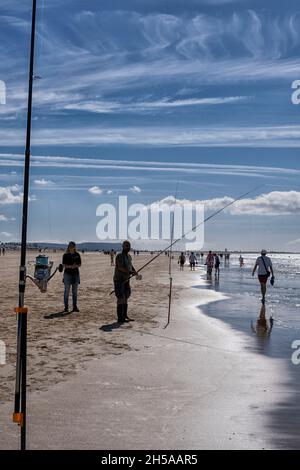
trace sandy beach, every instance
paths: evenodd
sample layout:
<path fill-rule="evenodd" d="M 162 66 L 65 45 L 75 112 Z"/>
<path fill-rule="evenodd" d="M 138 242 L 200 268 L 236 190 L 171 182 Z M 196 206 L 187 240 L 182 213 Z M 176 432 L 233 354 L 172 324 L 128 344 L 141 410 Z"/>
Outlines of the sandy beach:
<path fill-rule="evenodd" d="M 102 358 L 106 353 L 119 355 L 130 348 L 127 342 L 126 331 L 122 328 L 116 328 L 113 335 L 104 335 L 99 331 L 99 327 L 115 328 L 116 314 L 115 297 L 109 294 L 113 288 L 112 279 L 114 268 L 110 266 L 110 257 L 97 253 L 82 254 L 81 283 L 79 290 L 79 301 L 80 314 L 63 315 L 63 290 L 62 275 L 58 273 L 50 282 L 47 293 L 42 294 L 31 281 L 27 280 L 26 303 L 29 309 L 28 348 L 28 383 L 29 391 L 38 390 L 45 390 L 50 386 L 66 378 L 85 366 L 85 362 L 95 358 Z M 1 302 L 0 313 L 1 318 L 0 337 L 7 347 L 7 365 L 1 367 L 0 397 L 2 402 L 12 397 L 15 368 L 16 334 L 16 317 L 13 311 L 18 299 L 18 273 L 19 253 L 9 253 L 0 259 L 0 276 L 1 280 L 0 293 Z M 152 269 L 145 271 L 141 282 L 133 280 L 132 285 L 135 293 L 131 302 L 131 315 L 147 329 L 157 323 L 156 316 L 162 312 L 167 313 L 167 292 L 164 288 L 166 280 L 165 273 L 166 268 L 165 261 L 162 257 L 154 266 L 156 279 L 154 283 Z M 50 258 L 56 267 L 61 261 L 62 253 L 50 254 Z M 150 259 L 150 255 L 136 257 L 137 266 L 142 265 L 146 260 Z M 28 262 L 33 261 L 38 253 L 28 252 Z M 174 290 L 175 302 L 178 295 Z M 34 269 L 29 266 L 28 273 Z"/>
<path fill-rule="evenodd" d="M 129 309 L 136 322 L 115 329 L 115 300 L 110 296 L 112 268 L 108 256 L 97 254 L 83 254 L 79 300 L 80 313 L 66 316 L 57 315 L 62 305 L 62 283 L 59 275 L 51 281 L 48 294 L 40 294 L 36 287 L 28 284 L 27 303 L 30 309 L 29 330 L 28 444 L 30 449 L 255 449 L 278 448 L 282 429 L 271 429 L 270 415 L 280 402 L 287 400 L 288 390 L 283 384 L 286 372 L 281 362 L 246 351 L 247 338 L 218 319 L 205 316 L 198 307 L 227 297 L 211 290 L 194 288 L 200 284 L 205 285 L 201 269 L 195 272 L 179 272 L 174 264 L 174 297 L 171 322 L 166 330 L 168 282 L 166 258 L 162 256 L 145 271 L 142 282 L 132 281 L 133 293 Z M 11 254 L 1 261 L 1 298 L 5 299 L 1 306 L 1 336 L 8 344 L 8 364 L 1 368 L 0 449 L 18 449 L 18 428 L 11 423 L 13 397 L 16 323 L 12 311 L 16 296 L 12 288 L 16 287 L 17 255 Z M 134 260 L 136 267 L 141 266 L 150 255 L 141 255 Z"/>

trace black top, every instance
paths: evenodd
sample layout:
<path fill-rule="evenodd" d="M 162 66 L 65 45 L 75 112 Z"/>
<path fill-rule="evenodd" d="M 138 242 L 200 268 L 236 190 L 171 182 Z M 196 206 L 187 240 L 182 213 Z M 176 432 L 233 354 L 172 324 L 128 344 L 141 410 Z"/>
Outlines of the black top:
<path fill-rule="evenodd" d="M 80 266 L 81 264 L 81 258 L 79 253 L 77 252 L 73 253 L 65 253 L 63 256 L 62 264 L 65 265 L 72 265 L 76 264 Z M 79 269 L 77 268 L 65 268 L 65 272 L 71 274 L 77 274 L 79 273 Z"/>

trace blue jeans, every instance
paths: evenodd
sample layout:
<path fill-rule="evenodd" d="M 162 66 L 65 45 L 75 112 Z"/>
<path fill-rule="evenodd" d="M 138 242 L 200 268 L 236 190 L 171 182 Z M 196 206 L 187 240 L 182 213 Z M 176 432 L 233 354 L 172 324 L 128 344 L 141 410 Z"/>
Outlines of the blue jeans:
<path fill-rule="evenodd" d="M 72 287 L 72 296 L 73 306 L 77 306 L 77 298 L 78 286 L 80 283 L 80 279 L 79 274 L 75 275 L 64 272 L 64 275 L 63 280 L 65 288 L 64 289 L 64 303 L 65 307 L 68 307 L 68 304 L 70 291 L 71 285 Z"/>

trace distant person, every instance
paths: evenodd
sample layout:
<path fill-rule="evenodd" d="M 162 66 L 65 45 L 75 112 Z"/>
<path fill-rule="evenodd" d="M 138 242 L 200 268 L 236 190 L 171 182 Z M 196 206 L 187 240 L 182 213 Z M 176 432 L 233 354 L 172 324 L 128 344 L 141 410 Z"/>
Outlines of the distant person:
<path fill-rule="evenodd" d="M 186 258 L 183 252 L 182 251 L 179 257 L 178 262 L 178 263 L 180 267 L 181 272 L 182 271 L 184 270 L 184 266 L 186 261 Z"/>
<path fill-rule="evenodd" d="M 227 249 L 225 249 L 224 262 L 225 265 L 229 266 L 230 256 L 230 254 Z"/>
<path fill-rule="evenodd" d="M 72 290 L 73 312 L 79 312 L 77 305 L 77 300 L 78 286 L 80 283 L 80 278 L 79 269 L 81 266 L 81 259 L 80 255 L 76 250 L 76 246 L 75 242 L 71 241 L 68 245 L 66 252 L 64 253 L 62 262 L 64 269 L 63 281 L 65 286 L 64 293 L 64 311 L 67 312 L 69 311 L 69 296 L 71 287 L 72 285 Z"/>
<path fill-rule="evenodd" d="M 244 259 L 242 255 L 240 255 L 239 260 L 240 269 L 242 269 L 244 265 Z"/>
<path fill-rule="evenodd" d="M 253 269 L 252 276 L 254 276 L 257 269 L 258 267 L 258 278 L 260 283 L 262 296 L 262 302 L 264 305 L 267 289 L 267 283 L 268 279 L 272 273 L 271 284 L 274 285 L 274 280 L 275 280 L 273 268 L 271 259 L 267 256 L 267 250 L 263 249 L 261 252 L 261 256 L 257 258 L 256 262 Z"/>
<path fill-rule="evenodd" d="M 206 263 L 205 263 L 207 267 L 207 275 L 210 277 L 212 275 L 212 271 L 214 266 L 214 256 L 212 252 L 213 251 L 209 251 L 209 252 L 206 259 Z"/>
<path fill-rule="evenodd" d="M 131 294 L 131 291 L 129 277 L 137 274 L 132 264 L 132 259 L 129 253 L 131 249 L 131 245 L 129 241 L 123 241 L 122 248 L 123 248 L 121 253 L 117 254 L 116 259 L 115 266 L 115 270 L 113 279 L 114 283 L 115 294 L 117 298 L 117 318 L 119 323 L 129 322 L 134 320 L 128 317 L 128 300 Z"/>
<path fill-rule="evenodd" d="M 111 249 L 110 253 L 111 265 L 112 266 L 114 266 L 115 262 L 116 251 L 115 253 L 114 249 Z"/>
<path fill-rule="evenodd" d="M 196 256 L 193 251 L 192 253 L 191 251 L 190 257 L 189 255 L 189 259 L 190 267 L 191 271 L 195 271 L 195 268 L 197 260 Z"/>
<path fill-rule="evenodd" d="M 214 254 L 215 271 L 215 276 L 219 276 L 220 274 L 220 259 L 218 255 L 219 254 Z"/>

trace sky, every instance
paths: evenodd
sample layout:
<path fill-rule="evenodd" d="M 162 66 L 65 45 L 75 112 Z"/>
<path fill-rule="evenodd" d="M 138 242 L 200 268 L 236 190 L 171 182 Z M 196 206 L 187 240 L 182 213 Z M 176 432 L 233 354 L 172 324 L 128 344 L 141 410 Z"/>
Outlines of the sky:
<path fill-rule="evenodd" d="M 300 78 L 300 7 L 298 1 L 240 0 L 104 0 L 97 2 L 90 0 L 38 0 L 32 132 L 30 194 L 28 240 L 33 241 L 98 241 L 96 231 L 99 218 L 96 213 L 99 204 L 111 204 L 118 210 L 118 196 L 128 196 L 128 204 L 174 203 L 195 202 L 205 205 L 205 215 L 208 216 L 242 194 L 252 190 L 251 194 L 205 224 L 205 249 L 255 250 L 300 251 L 300 106 L 292 103 L 292 83 Z M 20 240 L 24 152 L 25 143 L 31 11 L 31 1 L 1 0 L 0 11 L 0 241 Z M 151 249 L 151 242 L 143 244 Z"/>

